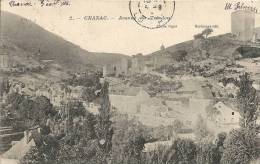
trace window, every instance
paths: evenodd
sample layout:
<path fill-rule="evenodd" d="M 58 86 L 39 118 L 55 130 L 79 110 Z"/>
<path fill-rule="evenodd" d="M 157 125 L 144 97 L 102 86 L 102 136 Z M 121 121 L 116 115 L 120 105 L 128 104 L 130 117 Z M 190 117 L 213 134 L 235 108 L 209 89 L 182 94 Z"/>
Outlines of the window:
<path fill-rule="evenodd" d="M 232 115 L 234 115 L 234 112 L 232 112 Z"/>

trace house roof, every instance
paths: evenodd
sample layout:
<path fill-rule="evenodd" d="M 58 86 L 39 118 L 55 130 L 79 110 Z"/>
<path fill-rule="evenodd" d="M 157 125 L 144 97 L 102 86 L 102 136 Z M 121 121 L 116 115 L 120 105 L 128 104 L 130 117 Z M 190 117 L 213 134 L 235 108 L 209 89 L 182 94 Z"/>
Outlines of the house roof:
<path fill-rule="evenodd" d="M 228 107 L 222 102 L 220 101 L 216 103 L 213 107 L 217 108 L 226 107 Z"/>
<path fill-rule="evenodd" d="M 24 142 L 25 138 L 24 138 L 21 140 L 13 146 L 6 152 L 2 155 L 4 158 L 11 159 L 22 159 L 30 149 L 31 147 L 35 146 L 35 144 L 34 140 L 32 140 L 28 143 Z"/>
<path fill-rule="evenodd" d="M 219 110 L 230 110 L 236 112 L 238 111 L 235 110 L 229 106 L 228 106 L 222 102 L 220 101 L 213 106 L 213 107 Z"/>

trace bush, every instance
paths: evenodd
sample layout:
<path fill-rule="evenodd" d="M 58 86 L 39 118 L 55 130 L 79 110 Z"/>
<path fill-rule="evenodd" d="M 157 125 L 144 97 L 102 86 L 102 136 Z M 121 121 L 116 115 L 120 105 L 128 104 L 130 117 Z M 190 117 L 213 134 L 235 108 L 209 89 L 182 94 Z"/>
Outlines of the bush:
<path fill-rule="evenodd" d="M 208 143 L 204 144 L 202 143 L 198 145 L 197 152 L 197 164 L 218 164 L 219 153 L 216 145 L 215 145 L 211 143 Z"/>
<path fill-rule="evenodd" d="M 236 163 L 242 164 L 246 164 L 250 163 L 251 160 L 256 159 L 257 155 L 256 146 L 255 148 L 256 142 L 256 130 L 250 129 L 251 130 L 242 128 L 240 129 L 232 130 L 229 134 L 229 135 L 225 142 L 224 147 L 224 152 L 222 160 L 222 164 L 238 164 Z"/>
<path fill-rule="evenodd" d="M 166 155 L 164 158 L 164 162 L 171 163 L 176 163 L 191 164 L 196 163 L 196 154 L 197 154 L 196 150 L 196 146 L 194 142 L 192 140 L 188 139 L 178 139 L 176 140 L 175 140 L 171 148 L 169 149 L 165 155 Z"/>

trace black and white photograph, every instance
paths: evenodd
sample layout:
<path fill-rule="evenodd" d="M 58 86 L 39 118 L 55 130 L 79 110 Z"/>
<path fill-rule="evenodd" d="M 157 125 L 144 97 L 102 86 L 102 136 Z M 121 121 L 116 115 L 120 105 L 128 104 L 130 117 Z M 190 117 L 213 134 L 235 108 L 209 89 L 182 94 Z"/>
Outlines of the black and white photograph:
<path fill-rule="evenodd" d="M 260 0 L 0 0 L 0 164 L 260 164 Z"/>

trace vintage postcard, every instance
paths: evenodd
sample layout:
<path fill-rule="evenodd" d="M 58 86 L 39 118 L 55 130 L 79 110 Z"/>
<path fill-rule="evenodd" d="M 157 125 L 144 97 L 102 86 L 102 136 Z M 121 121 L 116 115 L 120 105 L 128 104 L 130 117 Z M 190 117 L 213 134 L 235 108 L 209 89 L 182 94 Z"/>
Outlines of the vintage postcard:
<path fill-rule="evenodd" d="M 0 7 L 0 164 L 6 164 L 260 164 L 260 0 L 0 0 Z"/>

